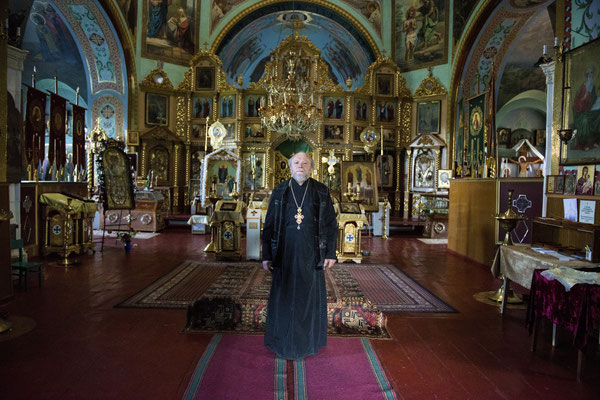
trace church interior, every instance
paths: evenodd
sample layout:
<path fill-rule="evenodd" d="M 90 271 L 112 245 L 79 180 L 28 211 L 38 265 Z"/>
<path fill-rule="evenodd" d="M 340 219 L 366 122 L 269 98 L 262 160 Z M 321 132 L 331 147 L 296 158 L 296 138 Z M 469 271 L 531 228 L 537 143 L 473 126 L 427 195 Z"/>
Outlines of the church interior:
<path fill-rule="evenodd" d="M 600 165 L 600 0 L 7 0 L 0 11 L 0 323 L 0 397 L 15 399 L 466 399 L 597 399 L 600 385 Z M 304 152 L 315 161 L 311 177 L 327 186 L 335 208 L 337 226 L 336 265 L 325 271 L 327 290 L 327 348 L 303 361 L 279 360 L 265 351 L 263 343 L 270 274 L 261 267 L 261 234 L 273 188 L 291 178 L 290 158 Z"/>

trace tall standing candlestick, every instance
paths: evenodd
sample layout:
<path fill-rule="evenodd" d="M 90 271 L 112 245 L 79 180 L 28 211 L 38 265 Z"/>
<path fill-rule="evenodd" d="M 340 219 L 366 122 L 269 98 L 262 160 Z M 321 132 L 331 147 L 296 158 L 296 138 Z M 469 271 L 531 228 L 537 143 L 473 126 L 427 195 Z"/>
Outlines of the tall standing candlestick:
<path fill-rule="evenodd" d="M 383 157 L 384 152 L 383 151 L 384 144 L 383 143 L 383 126 L 381 126 L 381 156 Z"/>
<path fill-rule="evenodd" d="M 54 77 L 55 85 L 55 94 L 58 94 L 58 83 L 57 76 Z"/>
<path fill-rule="evenodd" d="M 206 121 L 205 141 L 205 155 L 207 152 L 208 141 L 208 137 L 209 123 L 210 117 L 207 116 Z"/>
<path fill-rule="evenodd" d="M 36 86 L 36 68 L 34 65 L 33 69 L 32 78 L 32 87 L 35 88 Z"/>
<path fill-rule="evenodd" d="M 79 85 L 76 89 L 76 105 L 79 105 Z"/>

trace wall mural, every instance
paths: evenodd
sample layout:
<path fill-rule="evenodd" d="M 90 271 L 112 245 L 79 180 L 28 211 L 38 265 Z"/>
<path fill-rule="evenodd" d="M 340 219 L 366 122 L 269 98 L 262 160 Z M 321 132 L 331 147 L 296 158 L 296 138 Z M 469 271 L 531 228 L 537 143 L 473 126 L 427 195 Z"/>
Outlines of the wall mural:
<path fill-rule="evenodd" d="M 463 0 L 461 1 L 453 1 L 453 44 L 454 42 L 453 50 L 456 50 L 456 45 L 462 36 L 464 30 L 471 14 L 479 0 Z"/>
<path fill-rule="evenodd" d="M 196 29 L 198 18 L 196 11 L 196 2 L 192 0 L 149 0 L 144 3 L 142 33 L 142 56 L 161 59 L 173 63 L 186 65 L 196 51 Z"/>
<path fill-rule="evenodd" d="M 211 23 L 210 26 L 210 32 L 212 33 L 217 24 L 218 24 L 233 7 L 247 0 L 211 0 L 211 15 L 210 19 Z"/>
<path fill-rule="evenodd" d="M 24 83 L 30 84 L 34 65 L 36 69 L 36 78 L 38 82 L 46 78 L 51 79 L 57 74 L 58 79 L 73 88 L 80 87 L 80 94 L 83 98 L 87 98 L 88 94 L 85 69 L 76 44 L 66 25 L 51 5 L 47 3 L 36 1 L 33 5 L 24 32 L 22 48 L 30 52 L 26 58 L 22 77 Z"/>
<path fill-rule="evenodd" d="M 502 72 L 502 76 L 498 90 L 497 109 L 499 110 L 504 104 L 517 95 L 528 90 L 534 90 L 545 91 L 545 76 L 541 68 L 534 66 L 543 53 L 543 45 L 547 45 L 547 49 L 552 49 L 554 34 L 550 17 L 549 12 L 545 9 L 533 17 L 525 28 L 520 32 L 516 41 L 512 44 L 509 52 L 506 58 Z"/>
<path fill-rule="evenodd" d="M 596 38 L 600 37 L 600 2 L 592 0 L 580 0 L 571 2 L 573 7 L 572 12 L 571 35 L 572 45 L 572 49 L 582 45 Z"/>
<path fill-rule="evenodd" d="M 93 103 L 91 112 L 93 122 L 100 118 L 100 125 L 106 132 L 109 137 L 115 138 L 118 136 L 124 137 L 124 109 L 122 103 L 117 97 L 110 95 L 98 97 Z"/>
<path fill-rule="evenodd" d="M 381 11 L 382 7 L 381 0 L 374 1 L 356 0 L 342 0 L 343 2 L 348 4 L 359 11 L 370 22 L 377 34 L 381 37 L 381 24 L 382 16 Z"/>
<path fill-rule="evenodd" d="M 238 75 L 242 75 L 244 79 L 244 87 L 262 76 L 265 62 L 269 59 L 271 51 L 287 36 L 293 34 L 293 21 L 298 20 L 304 21 L 305 25 L 301 30 L 299 34 L 306 36 L 322 51 L 321 56 L 331 66 L 332 79 L 346 89 L 345 82 L 349 76 L 353 81 L 353 88 L 360 88 L 364 83 L 364 71 L 367 71 L 370 64 L 375 61 L 373 56 L 357 39 L 349 30 L 348 25 L 343 25 L 333 20 L 313 12 L 303 11 L 289 12 L 285 11 L 266 14 L 256 18 L 251 14 L 252 20 L 240 30 L 232 29 L 232 35 L 224 40 L 217 52 L 223 63 L 227 81 L 231 84 L 235 84 Z"/>
<path fill-rule="evenodd" d="M 394 10 L 394 22 L 393 26 L 394 34 L 394 58 L 399 67 L 408 71 L 435 65 L 446 63 L 447 57 L 448 11 L 448 0 L 414 0 L 405 2 L 396 2 Z"/>
<path fill-rule="evenodd" d="M 135 43 L 137 19 L 137 0 L 116 0 L 125 20 L 130 33 L 134 39 L 133 42 Z"/>

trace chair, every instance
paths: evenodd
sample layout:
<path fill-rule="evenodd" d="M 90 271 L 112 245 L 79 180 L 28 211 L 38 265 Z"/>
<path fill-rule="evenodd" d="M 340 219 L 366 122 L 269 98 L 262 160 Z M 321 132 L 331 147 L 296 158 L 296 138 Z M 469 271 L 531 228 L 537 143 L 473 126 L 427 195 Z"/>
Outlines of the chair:
<path fill-rule="evenodd" d="M 22 279 L 24 278 L 24 287 L 27 291 L 28 275 L 29 272 L 37 272 L 38 274 L 39 287 L 43 286 L 42 285 L 42 272 L 43 264 L 38 262 L 23 261 L 23 239 L 18 239 L 16 240 L 11 240 L 11 250 L 18 249 L 19 251 L 19 256 L 18 261 L 11 263 L 13 273 L 11 274 L 19 276 L 19 286 L 21 286 Z"/>

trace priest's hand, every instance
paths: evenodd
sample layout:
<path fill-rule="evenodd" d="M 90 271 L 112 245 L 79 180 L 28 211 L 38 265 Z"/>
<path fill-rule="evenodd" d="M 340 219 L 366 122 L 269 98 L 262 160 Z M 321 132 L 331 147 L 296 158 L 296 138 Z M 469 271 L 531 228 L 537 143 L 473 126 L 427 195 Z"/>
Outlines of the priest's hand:
<path fill-rule="evenodd" d="M 326 269 L 330 268 L 334 266 L 336 262 L 336 259 L 325 259 L 324 262 L 324 269 Z"/>
<path fill-rule="evenodd" d="M 272 261 L 268 260 L 264 261 L 262 263 L 264 270 L 269 271 L 273 271 Z"/>

